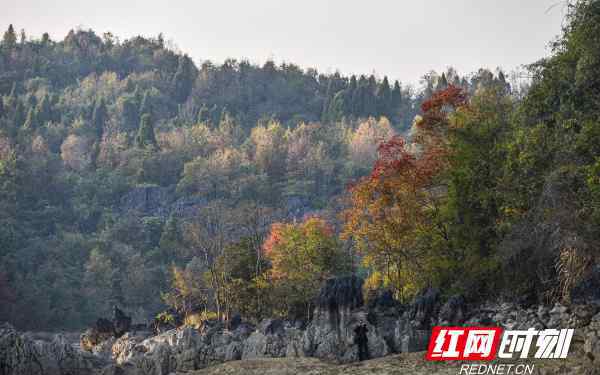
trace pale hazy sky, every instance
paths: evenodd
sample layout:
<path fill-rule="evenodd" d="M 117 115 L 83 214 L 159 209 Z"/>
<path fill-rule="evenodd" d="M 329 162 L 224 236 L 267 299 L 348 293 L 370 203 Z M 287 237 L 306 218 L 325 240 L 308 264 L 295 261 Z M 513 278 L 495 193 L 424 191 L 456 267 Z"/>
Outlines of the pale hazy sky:
<path fill-rule="evenodd" d="M 509 71 L 523 63 L 530 63 L 548 54 L 547 44 L 559 34 L 565 9 L 564 1 L 550 0 L 377 0 L 362 1 L 354 0 L 221 0 L 217 1 L 91 0 L 0 0 L 0 27 L 4 30 L 12 22 L 17 30 L 24 28 L 28 35 L 38 37 L 46 30 L 54 40 L 62 39 L 71 28 L 91 28 L 99 34 L 109 31 L 122 39 L 136 35 L 155 36 L 161 32 L 197 62 L 208 59 L 221 63 L 226 57 L 245 58 L 261 64 L 270 57 L 279 63 L 285 61 L 327 72 L 339 70 L 343 73 L 375 73 L 415 84 L 423 74 L 431 69 L 439 71 L 450 65 L 456 67 L 460 73 L 469 73 L 480 67 L 494 68 L 500 66 Z"/>

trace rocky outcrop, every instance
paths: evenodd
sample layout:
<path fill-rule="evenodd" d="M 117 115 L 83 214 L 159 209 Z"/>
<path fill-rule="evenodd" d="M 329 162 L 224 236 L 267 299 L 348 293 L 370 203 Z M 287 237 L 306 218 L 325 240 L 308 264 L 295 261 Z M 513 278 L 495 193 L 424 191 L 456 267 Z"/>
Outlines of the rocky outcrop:
<path fill-rule="evenodd" d="M 9 324 L 5 323 L 0 326 L 0 374 L 6 375 L 94 375 L 98 369 L 103 367 L 109 363 L 99 357 L 79 351 L 61 335 L 56 335 L 52 341 L 34 341 L 19 333 Z"/>
<path fill-rule="evenodd" d="M 188 371 L 242 358 L 244 342 L 250 336 L 253 328 L 241 323 L 234 331 L 225 330 L 223 325 L 216 326 L 201 332 L 190 327 L 184 327 L 176 329 L 148 338 L 126 334 L 116 340 L 112 347 L 112 357 L 116 364 L 112 367 L 125 375 L 134 374 L 165 375 L 175 371 Z"/>
<path fill-rule="evenodd" d="M 407 317 L 412 321 L 414 326 L 419 329 L 429 329 L 436 318 L 439 309 L 440 295 L 439 290 L 432 288 L 427 288 L 418 295 L 417 296 L 412 304 Z"/>
<path fill-rule="evenodd" d="M 134 188 L 125 194 L 121 199 L 120 207 L 125 211 L 132 211 L 137 212 L 144 216 L 150 216 L 167 217 L 169 213 L 168 211 L 168 207 L 174 200 L 174 194 L 173 189 L 165 188 L 157 186 L 140 186 Z"/>
<path fill-rule="evenodd" d="M 585 331 L 584 344 L 583 348 L 587 361 L 589 361 L 590 365 L 597 368 L 600 368 L 600 313 L 594 316 L 591 320 L 589 325 Z"/>
<path fill-rule="evenodd" d="M 461 295 L 456 295 L 450 297 L 441 307 L 439 314 L 439 319 L 440 325 L 459 325 L 463 323 L 466 319 L 468 312 L 468 307 L 465 298 Z"/>
<path fill-rule="evenodd" d="M 302 331 L 291 324 L 278 319 L 267 319 L 260 324 L 257 330 L 250 335 L 243 343 L 242 359 L 251 359 L 269 357 L 275 358 L 280 357 L 299 357 L 304 355 L 301 347 Z"/>
<path fill-rule="evenodd" d="M 195 196 L 177 198 L 174 187 L 151 186 L 139 186 L 132 189 L 122 196 L 120 202 L 121 211 L 140 216 L 153 216 L 165 219 L 172 215 L 178 217 L 192 217 L 198 214 L 200 208 L 206 205 L 207 201 L 205 198 Z"/>
<path fill-rule="evenodd" d="M 131 317 L 128 316 L 116 306 L 114 306 L 113 318 L 112 321 L 104 318 L 99 318 L 93 326 L 80 335 L 80 347 L 84 350 L 91 352 L 95 351 L 102 353 L 106 352 L 105 347 L 108 340 L 120 337 L 131 329 Z"/>
<path fill-rule="evenodd" d="M 256 326 L 238 319 L 228 325 L 216 320 L 205 322 L 199 329 L 183 326 L 157 334 L 129 331 L 116 335 L 116 326 L 124 327 L 131 323 L 121 311 L 115 311 L 114 321 L 99 320 L 93 328 L 107 335 L 86 336 L 87 352 L 79 351 L 61 335 L 55 336 L 49 341 L 34 340 L 29 335 L 21 335 L 8 325 L 0 326 L 0 375 L 43 374 L 165 375 L 175 372 L 187 372 L 235 360 L 255 360 L 267 358 L 315 357 L 329 362 L 346 363 L 386 356 L 393 353 L 406 353 L 426 350 L 433 325 L 499 326 L 509 329 L 525 330 L 531 328 L 575 328 L 573 354 L 585 358 L 585 365 L 591 368 L 600 368 L 600 305 L 584 304 L 523 307 L 515 303 L 490 303 L 472 306 L 461 296 L 453 296 L 444 301 L 436 289 L 424 289 L 411 304 L 399 304 L 388 292 L 377 295 L 365 305 L 362 296 L 362 280 L 354 277 L 327 280 L 317 299 L 313 319 L 307 323 L 268 318 Z"/>
<path fill-rule="evenodd" d="M 317 306 L 313 319 L 308 326 L 302 337 L 302 349 L 303 355 L 342 362 L 351 362 L 360 360 L 359 349 L 362 341 L 364 341 L 366 356 L 370 358 L 376 358 L 388 354 L 390 350 L 382 332 L 368 318 L 367 308 L 363 308 L 362 284 L 363 280 L 354 276 L 342 278 L 335 278 L 326 281 L 317 299 Z M 360 334 L 361 338 L 356 336 Z"/>
<path fill-rule="evenodd" d="M 394 353 L 413 352 L 426 350 L 433 325 L 498 325 L 508 329 L 549 328 L 579 328 L 577 340 L 585 343 L 590 363 L 595 364 L 599 343 L 598 329 L 592 323 L 600 319 L 597 308 L 589 305 L 575 305 L 567 307 L 561 305 L 532 307 L 527 309 L 513 303 L 501 303 L 485 304 L 477 307 L 469 306 L 463 296 L 452 296 L 443 303 L 438 291 L 434 289 L 423 290 L 410 305 L 403 305 L 383 294 L 365 306 L 362 297 L 362 280 L 354 277 L 328 280 L 320 292 L 313 318 L 304 329 L 303 324 L 274 319 L 266 319 L 256 327 L 240 321 L 231 330 L 219 322 L 208 324 L 200 331 L 189 328 L 175 329 L 146 339 L 126 334 L 112 345 L 112 356 L 122 374 L 135 374 L 140 371 L 150 374 L 167 374 L 173 371 L 187 371 L 234 360 L 254 360 L 264 358 L 315 357 L 332 362 L 343 363 L 353 362 L 369 358 L 378 358 Z"/>
<path fill-rule="evenodd" d="M 365 329 L 366 343 L 368 350 L 367 358 L 375 358 L 390 354 L 390 349 L 385 340 L 381 331 L 367 320 L 367 314 L 363 311 L 358 310 L 342 314 L 342 318 L 337 321 L 333 321 L 323 314 L 317 315 L 309 325 L 304 333 L 302 341 L 304 355 L 329 360 L 340 362 L 353 362 L 359 360 L 359 346 L 355 336 L 360 331 L 359 327 Z"/>
<path fill-rule="evenodd" d="M 99 318 L 93 326 L 82 333 L 80 337 L 80 345 L 82 349 L 90 352 L 93 351 L 96 346 L 106 341 L 114 336 L 114 324 L 109 320 L 103 318 Z"/>

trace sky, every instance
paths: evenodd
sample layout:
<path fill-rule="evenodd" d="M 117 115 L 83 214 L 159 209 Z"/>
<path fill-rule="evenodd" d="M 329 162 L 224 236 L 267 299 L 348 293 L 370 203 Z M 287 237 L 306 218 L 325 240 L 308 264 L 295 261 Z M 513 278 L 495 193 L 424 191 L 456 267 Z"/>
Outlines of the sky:
<path fill-rule="evenodd" d="M 339 71 L 345 74 L 374 74 L 414 84 L 429 70 L 441 71 L 452 65 L 463 75 L 484 67 L 492 69 L 500 67 L 507 71 L 549 55 L 548 43 L 559 35 L 565 11 L 565 1 L 549 0 L 335 0 L 240 0 L 196 1 L 114 0 L 89 1 L 75 0 L 0 0 L 0 29 L 6 29 L 11 22 L 17 30 L 25 29 L 28 36 L 38 38 L 47 31 L 53 40 L 62 40 L 69 30 L 75 28 L 92 29 L 100 35 L 109 31 L 122 40 L 136 35 L 155 36 L 162 32 L 165 38 L 199 63 L 207 59 L 219 63 L 228 58 L 244 59 L 261 64 L 270 58 L 278 63 L 288 62 L 325 72 Z"/>

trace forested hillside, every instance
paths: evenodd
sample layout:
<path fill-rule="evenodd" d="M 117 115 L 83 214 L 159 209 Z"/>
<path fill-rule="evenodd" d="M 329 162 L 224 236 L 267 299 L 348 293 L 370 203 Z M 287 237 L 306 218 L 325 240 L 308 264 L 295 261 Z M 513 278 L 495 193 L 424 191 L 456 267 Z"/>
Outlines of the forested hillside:
<path fill-rule="evenodd" d="M 571 299 L 574 287 L 596 264 L 600 206 L 600 2 L 588 0 L 570 6 L 563 34 L 553 45 L 553 56 L 529 65 L 530 89 L 510 85 L 503 72 L 484 70 L 460 77 L 452 68 L 441 74 L 427 73 L 417 88 L 384 77 L 325 74 L 286 63 L 258 65 L 229 59 L 220 65 L 206 61 L 199 65 L 158 38 L 137 37 L 122 41 L 109 33 L 100 36 L 91 30 L 72 30 L 64 39 L 32 38 L 9 25 L 0 45 L 0 319 L 25 329 L 80 328 L 119 305 L 140 321 L 150 319 L 169 307 L 183 315 L 194 312 L 205 318 L 239 313 L 252 321 L 268 316 L 308 318 L 320 284 L 330 276 L 356 273 L 367 278 L 366 296 L 387 288 L 402 302 L 426 286 L 440 286 L 445 294 L 461 293 L 471 300 L 499 297 L 536 301 Z"/>

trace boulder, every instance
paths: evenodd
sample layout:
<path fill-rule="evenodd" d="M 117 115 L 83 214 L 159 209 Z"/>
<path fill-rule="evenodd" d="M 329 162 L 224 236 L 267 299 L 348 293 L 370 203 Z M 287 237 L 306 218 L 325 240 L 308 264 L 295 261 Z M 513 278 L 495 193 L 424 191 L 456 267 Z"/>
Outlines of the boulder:
<path fill-rule="evenodd" d="M 91 348 L 91 353 L 96 356 L 108 360 L 112 360 L 112 348 L 116 341 L 115 337 L 111 337 L 106 340 L 99 343 Z"/>
<path fill-rule="evenodd" d="M 122 364 L 126 362 L 139 355 L 143 355 L 147 350 L 144 346 L 138 345 L 145 339 L 141 336 L 137 336 L 126 333 L 119 338 L 115 340 L 111 348 L 111 358 L 118 364 Z"/>
<path fill-rule="evenodd" d="M 600 313 L 597 313 L 591 320 L 589 325 L 586 330 L 584 345 L 584 352 L 587 359 L 590 362 L 597 368 L 600 368 Z"/>
<path fill-rule="evenodd" d="M 118 370 L 127 375 L 132 374 L 165 375 L 178 370 L 186 371 L 196 369 L 195 359 L 197 353 L 196 349 L 199 343 L 197 331 L 189 329 L 187 330 L 174 330 L 140 341 L 140 338 L 126 334 L 117 340 L 113 346 L 113 357 L 118 365 Z"/>
<path fill-rule="evenodd" d="M 278 319 L 265 319 L 259 324 L 258 329 L 243 341 L 243 350 L 242 359 L 251 359 L 269 357 L 273 358 L 290 356 L 295 357 L 303 356 L 302 343 L 302 331 L 296 328 L 294 324 Z"/>
<path fill-rule="evenodd" d="M 287 343 L 285 340 L 285 336 L 277 334 L 271 335 L 266 335 L 258 331 L 250 335 L 248 339 L 244 341 L 242 359 L 252 359 L 266 357 L 284 357 L 287 351 Z"/>
<path fill-rule="evenodd" d="M 413 352 L 426 350 L 431 331 L 430 327 L 424 328 L 423 321 L 413 319 L 414 309 L 410 309 L 405 312 L 397 321 L 393 331 L 393 346 L 396 352 Z"/>
<path fill-rule="evenodd" d="M 571 312 L 568 323 L 567 322 L 567 327 L 572 328 L 580 328 L 588 326 L 591 322 L 593 318 L 600 310 L 600 306 L 594 305 L 571 305 L 570 308 Z"/>
<path fill-rule="evenodd" d="M 427 330 L 412 330 L 404 331 L 400 337 L 400 352 L 415 352 L 427 350 L 429 339 L 431 335 L 431 331 Z"/>
<path fill-rule="evenodd" d="M 547 327 L 552 328 L 566 328 L 571 316 L 570 315 L 570 309 L 566 306 L 561 305 L 563 304 L 557 303 L 553 307 L 549 312 L 549 319 L 546 324 Z"/>

